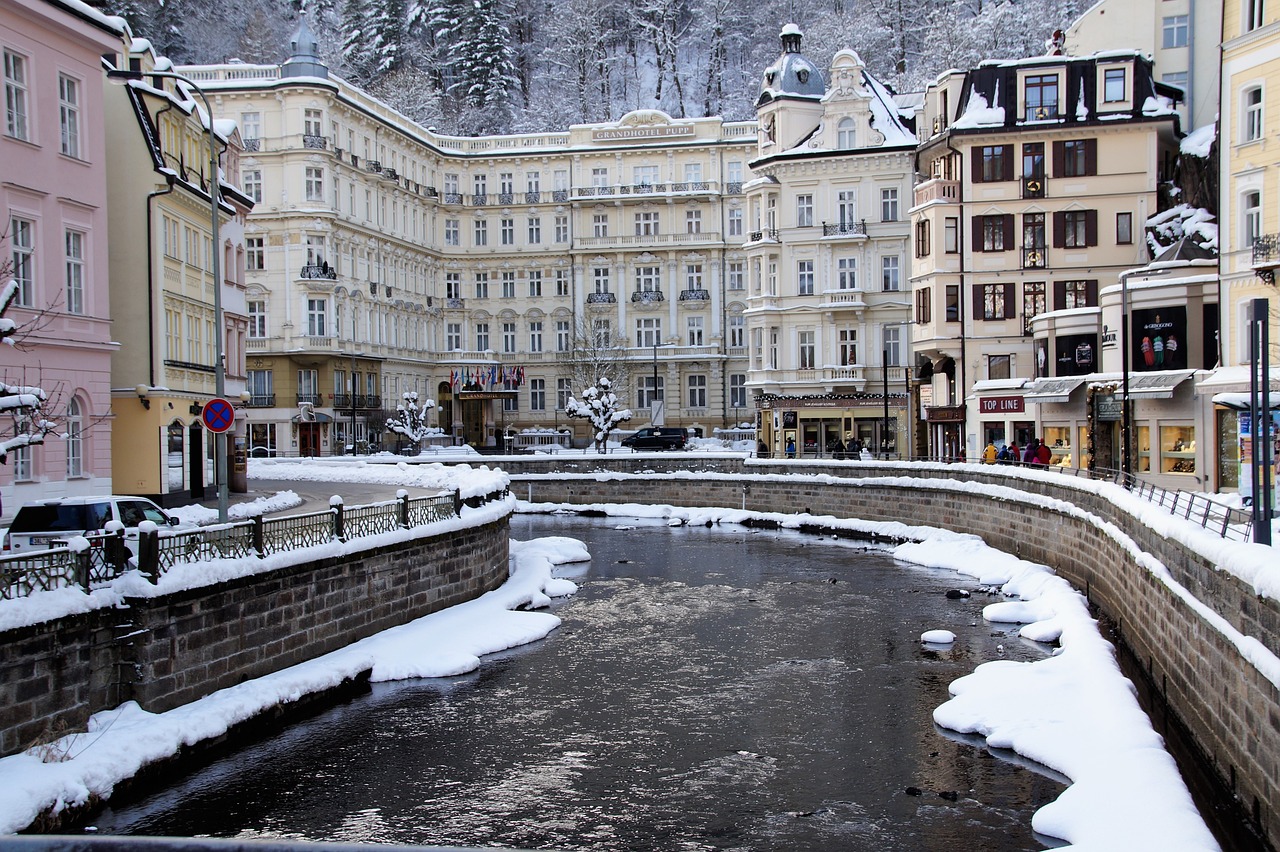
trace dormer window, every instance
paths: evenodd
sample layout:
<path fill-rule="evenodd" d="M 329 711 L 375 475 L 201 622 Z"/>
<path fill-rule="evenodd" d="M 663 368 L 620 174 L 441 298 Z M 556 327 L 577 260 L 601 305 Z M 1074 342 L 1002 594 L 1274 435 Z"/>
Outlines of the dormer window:
<path fill-rule="evenodd" d="M 1127 100 L 1126 70 L 1122 68 L 1105 69 L 1104 76 L 1104 103 L 1110 103 L 1121 102 Z"/>
<path fill-rule="evenodd" d="M 1059 113 L 1059 78 L 1057 74 L 1048 74 L 1044 75 L 1029 75 L 1024 80 L 1025 121 L 1038 121 L 1056 119 Z"/>
<path fill-rule="evenodd" d="M 808 69 L 799 69 L 797 72 L 797 77 L 798 81 L 802 84 L 806 84 L 809 79 L 810 73 Z"/>
<path fill-rule="evenodd" d="M 837 148 L 843 150 L 852 149 L 856 147 L 856 128 L 854 119 L 847 117 L 840 120 L 837 127 Z"/>

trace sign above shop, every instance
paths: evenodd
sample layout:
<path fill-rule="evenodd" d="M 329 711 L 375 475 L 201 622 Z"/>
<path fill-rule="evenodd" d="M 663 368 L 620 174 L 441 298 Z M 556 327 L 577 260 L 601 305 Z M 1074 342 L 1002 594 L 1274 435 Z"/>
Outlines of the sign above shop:
<path fill-rule="evenodd" d="M 1024 398 L 1020 396 L 983 397 L 978 400 L 980 413 L 985 414 L 1022 413 L 1025 409 Z"/>
<path fill-rule="evenodd" d="M 1099 421 L 1120 421 L 1122 417 L 1122 401 L 1113 394 L 1096 394 L 1093 401 L 1095 417 Z"/>
<path fill-rule="evenodd" d="M 926 409 L 926 419 L 930 422 L 964 422 L 965 418 L 965 407 L 961 405 L 959 406 L 939 406 L 931 407 Z"/>

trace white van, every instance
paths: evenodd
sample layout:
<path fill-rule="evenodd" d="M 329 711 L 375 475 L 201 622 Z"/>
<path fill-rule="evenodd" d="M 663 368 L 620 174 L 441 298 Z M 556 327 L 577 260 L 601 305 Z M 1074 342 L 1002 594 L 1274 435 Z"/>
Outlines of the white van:
<path fill-rule="evenodd" d="M 126 541 L 137 541 L 138 525 L 143 521 L 151 521 L 162 527 L 179 525 L 179 519 L 169 515 L 149 499 L 133 496 L 108 495 L 93 497 L 75 497 L 26 503 L 16 513 L 9 527 L 7 549 L 11 552 L 42 550 L 65 545 L 67 540 L 78 535 L 105 534 L 107 523 L 115 519 L 124 525 Z"/>

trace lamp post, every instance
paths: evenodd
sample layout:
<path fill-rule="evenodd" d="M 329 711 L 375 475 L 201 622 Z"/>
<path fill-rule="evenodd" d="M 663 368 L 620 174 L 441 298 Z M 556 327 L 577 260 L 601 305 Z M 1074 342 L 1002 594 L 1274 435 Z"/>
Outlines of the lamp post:
<path fill-rule="evenodd" d="M 653 382 L 651 390 L 651 417 L 652 425 L 656 426 L 663 425 L 658 422 L 659 418 L 665 422 L 665 412 L 660 410 L 658 404 L 658 383 L 659 375 L 658 370 L 657 351 L 659 343 L 655 332 L 653 347 L 652 365 L 653 375 Z"/>
<path fill-rule="evenodd" d="M 145 72 L 122 69 L 112 69 L 107 72 L 108 78 L 114 81 L 142 80 L 147 76 L 173 79 L 187 84 L 204 103 L 209 154 L 209 187 L 211 226 L 211 271 L 213 282 L 213 303 L 215 318 L 215 397 L 225 398 L 225 366 L 224 337 L 225 333 L 221 293 L 220 184 L 216 138 L 211 105 L 206 94 L 195 81 L 177 72 L 152 70 Z M 215 472 L 218 482 L 218 516 L 220 524 L 228 521 L 228 478 L 226 433 L 215 436 Z"/>

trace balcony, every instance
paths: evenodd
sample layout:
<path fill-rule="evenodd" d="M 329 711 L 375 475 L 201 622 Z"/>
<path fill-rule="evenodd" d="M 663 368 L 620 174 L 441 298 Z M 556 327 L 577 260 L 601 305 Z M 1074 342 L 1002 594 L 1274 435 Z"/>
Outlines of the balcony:
<path fill-rule="evenodd" d="M 1022 251 L 1022 268 L 1027 269 L 1043 269 L 1047 267 L 1047 251 L 1045 246 L 1033 246 L 1031 247 L 1024 247 Z"/>
<path fill-rule="evenodd" d="M 463 298 L 455 297 L 446 297 L 444 307 L 447 309 L 465 309 L 465 301 Z"/>
<path fill-rule="evenodd" d="M 336 281 L 337 277 L 337 272 L 325 262 L 320 264 L 309 264 L 302 266 L 300 276 L 301 279 L 318 280 L 331 280 Z"/>
<path fill-rule="evenodd" d="M 1265 283 L 1271 285 L 1275 284 L 1275 274 L 1280 265 L 1280 234 L 1270 234 L 1257 237 L 1252 244 L 1252 267 L 1256 275 Z"/>
<path fill-rule="evenodd" d="M 552 200 L 555 202 L 565 202 L 569 201 L 569 190 L 565 189 L 557 189 L 552 191 Z"/>
<path fill-rule="evenodd" d="M 392 168 L 385 168 L 382 172 L 382 176 L 387 179 L 398 182 L 399 180 L 399 176 L 396 170 Z"/>
<path fill-rule="evenodd" d="M 245 153 L 254 152 L 259 152 L 261 149 L 261 138 L 247 138 L 242 140 L 243 142 L 243 149 Z"/>
<path fill-rule="evenodd" d="M 710 192 L 712 188 L 710 183 L 705 181 L 686 181 L 688 182 L 672 183 L 672 191 L 676 193 Z"/>
<path fill-rule="evenodd" d="M 748 241 L 750 243 L 760 242 L 765 240 L 778 241 L 779 233 L 777 229 L 769 229 L 765 230 L 749 232 Z"/>
<path fill-rule="evenodd" d="M 959 189 L 960 185 L 958 181 L 935 178 L 922 183 L 914 189 L 914 204 L 917 206 L 931 202 L 938 201 L 946 203 L 959 203 Z"/>
<path fill-rule="evenodd" d="M 296 405 L 308 404 L 313 405 L 320 405 L 324 404 L 323 394 L 315 393 L 298 393 L 296 397 Z"/>
<path fill-rule="evenodd" d="M 489 197 L 487 193 L 482 194 L 473 194 L 471 197 L 471 206 L 485 206 L 489 203 L 488 200 Z"/>
<path fill-rule="evenodd" d="M 671 244 L 680 245 L 712 244 L 721 242 L 721 235 L 717 232 L 703 232 L 691 233 L 683 232 L 681 233 L 649 234 L 591 237 L 579 237 L 574 241 L 575 248 L 600 247 L 638 246 L 646 247 Z"/>
<path fill-rule="evenodd" d="M 642 184 L 623 185 L 619 187 L 619 194 L 631 195 L 665 194 L 667 185 L 658 183 L 640 183 Z"/>
<path fill-rule="evenodd" d="M 327 139 L 322 136 L 303 134 L 303 146 L 306 149 L 321 150 L 327 150 Z"/>
<path fill-rule="evenodd" d="M 497 196 L 496 204 L 503 206 L 508 206 L 515 203 L 515 196 L 513 192 L 508 191 L 506 192 L 500 192 Z"/>
<path fill-rule="evenodd" d="M 457 205 L 463 204 L 463 198 L 462 194 L 455 192 L 450 192 L 446 191 L 442 196 L 442 200 L 444 204 Z"/>
<path fill-rule="evenodd" d="M 678 301 L 683 302 L 697 302 L 710 301 L 710 291 L 700 288 L 698 289 L 689 289 L 681 290 L 678 295 Z"/>
<path fill-rule="evenodd" d="M 382 168 L 380 162 L 375 160 L 366 160 L 366 168 L 369 172 L 376 173 L 382 173 Z"/>
<path fill-rule="evenodd" d="M 616 304 L 616 295 L 610 292 L 594 292 L 586 294 L 586 304 Z"/>
<path fill-rule="evenodd" d="M 534 190 L 524 192 L 524 203 L 529 204 L 535 204 L 540 202 L 541 198 L 541 192 Z"/>
<path fill-rule="evenodd" d="M 661 290 L 640 290 L 631 293 L 631 303 L 648 304 L 666 301 Z"/>
<path fill-rule="evenodd" d="M 839 289 L 837 290 L 829 290 L 821 292 L 821 302 L 824 307 L 843 308 L 867 308 L 864 291 L 860 289 Z"/>
<path fill-rule="evenodd" d="M 255 408 L 268 408 L 275 407 L 276 403 L 276 398 L 274 394 L 261 394 L 253 393 L 250 397 L 247 403 L 248 407 Z"/>
<path fill-rule="evenodd" d="M 1038 198 L 1042 198 L 1046 197 L 1045 180 L 1043 174 L 1036 176 L 1027 176 L 1022 179 L 1022 198 L 1027 199 Z"/>
<path fill-rule="evenodd" d="M 380 395 L 350 394 L 341 393 L 333 395 L 332 406 L 335 412 L 344 410 L 349 411 L 353 409 L 381 409 L 381 399 Z"/>
<path fill-rule="evenodd" d="M 836 236 L 859 237 L 865 237 L 867 233 L 866 220 L 861 220 L 856 222 L 823 223 L 822 228 L 824 237 Z"/>
<path fill-rule="evenodd" d="M 729 195 L 741 195 L 743 192 L 743 182 L 739 181 L 726 182 L 724 194 Z"/>

